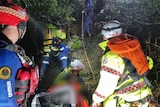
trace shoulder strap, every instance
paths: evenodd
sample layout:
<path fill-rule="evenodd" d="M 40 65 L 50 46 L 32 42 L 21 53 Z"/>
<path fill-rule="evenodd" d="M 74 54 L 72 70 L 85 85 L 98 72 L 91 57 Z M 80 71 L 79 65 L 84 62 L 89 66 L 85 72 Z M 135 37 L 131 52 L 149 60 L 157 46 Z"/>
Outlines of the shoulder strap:
<path fill-rule="evenodd" d="M 121 78 L 121 81 L 117 84 L 119 85 L 126 81 L 127 79 L 131 78 L 135 81 L 137 81 L 139 78 L 139 76 L 137 72 L 135 67 L 133 65 L 128 59 L 124 58 L 123 59 L 125 66 L 124 70 L 122 76 L 123 74 L 123 78 Z"/>
<path fill-rule="evenodd" d="M 136 69 L 131 62 L 131 61 L 126 58 L 123 58 L 123 60 L 125 64 L 124 73 L 127 72 L 127 69 L 129 73 L 132 77 L 132 74 L 134 76 L 138 76 L 138 74 L 136 70 Z"/>
<path fill-rule="evenodd" d="M 128 59 L 124 58 L 123 59 L 125 64 L 124 73 L 126 73 L 128 69 L 129 75 L 125 75 L 127 76 L 119 83 L 123 83 L 128 77 L 129 76 L 135 81 L 137 81 L 141 76 L 147 84 L 151 89 L 153 88 L 152 84 L 151 84 L 146 76 L 147 75 L 145 72 L 145 75 L 139 76 L 137 72 L 135 67 L 133 65 Z"/>

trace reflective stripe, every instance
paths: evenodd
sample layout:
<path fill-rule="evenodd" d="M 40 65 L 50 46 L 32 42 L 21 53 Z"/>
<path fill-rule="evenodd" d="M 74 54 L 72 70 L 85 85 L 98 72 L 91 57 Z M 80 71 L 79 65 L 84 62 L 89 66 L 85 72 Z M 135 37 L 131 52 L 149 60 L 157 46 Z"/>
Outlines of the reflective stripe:
<path fill-rule="evenodd" d="M 143 81 L 143 82 L 135 84 L 131 86 L 129 86 L 120 90 L 121 91 L 116 91 L 116 94 L 122 94 L 133 91 L 134 90 L 140 89 L 141 88 L 147 84 Z"/>
<path fill-rule="evenodd" d="M 29 86 L 25 86 L 27 87 L 22 87 L 16 88 L 16 89 L 15 93 L 22 92 L 27 92 L 29 90 Z"/>
<path fill-rule="evenodd" d="M 45 64 L 49 64 L 49 61 L 44 61 L 41 63 Z"/>
<path fill-rule="evenodd" d="M 28 86 L 29 80 L 16 80 L 15 82 L 15 86 L 16 88 Z"/>
<path fill-rule="evenodd" d="M 63 47 L 59 49 L 61 50 L 59 51 L 62 51 L 66 48 Z"/>
<path fill-rule="evenodd" d="M 59 51 L 59 48 L 54 46 L 51 47 L 52 51 Z"/>
<path fill-rule="evenodd" d="M 18 95 L 14 96 L 16 97 L 16 101 L 17 99 L 19 103 L 20 102 L 25 99 L 25 94 L 20 94 L 22 95 Z"/>
<path fill-rule="evenodd" d="M 126 77 L 125 73 L 124 75 L 122 74 L 118 71 L 108 67 L 104 66 L 102 66 L 101 69 L 114 75 L 120 76 L 122 78 Z"/>
<path fill-rule="evenodd" d="M 94 94 L 101 98 L 105 99 L 106 97 L 101 94 L 97 92 L 94 93 Z"/>
<path fill-rule="evenodd" d="M 133 91 L 138 89 L 141 88 L 147 84 L 143 81 L 142 82 L 135 84 L 128 84 L 127 87 L 126 87 L 122 89 L 118 89 L 120 90 L 116 91 L 116 94 L 125 94 L 125 93 Z M 121 74 L 120 72 L 113 69 L 109 68 L 105 66 L 102 66 L 102 70 L 103 70 L 110 73 L 114 75 L 117 75 L 121 77 L 122 79 L 123 80 L 126 76 L 126 74 Z"/>
<path fill-rule="evenodd" d="M 60 60 L 67 59 L 67 58 L 68 57 L 64 56 L 60 58 Z"/>
<path fill-rule="evenodd" d="M 49 46 L 44 46 L 44 50 L 43 48 L 44 52 L 51 52 L 51 47 Z"/>
<path fill-rule="evenodd" d="M 45 51 L 43 57 L 49 57 L 51 55 L 49 53 L 45 53 Z"/>

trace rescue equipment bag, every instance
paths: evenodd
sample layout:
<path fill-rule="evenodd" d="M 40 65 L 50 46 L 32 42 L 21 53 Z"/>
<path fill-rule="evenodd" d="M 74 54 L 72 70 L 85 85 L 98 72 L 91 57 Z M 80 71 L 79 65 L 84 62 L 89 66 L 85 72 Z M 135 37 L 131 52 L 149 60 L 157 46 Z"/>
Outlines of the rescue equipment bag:
<path fill-rule="evenodd" d="M 133 36 L 128 34 L 123 34 L 125 35 L 122 35 L 118 37 L 110 39 L 108 43 L 108 47 L 114 52 L 119 54 L 122 58 L 126 58 L 131 61 L 131 62 L 134 66 L 136 69 L 138 74 L 141 75 L 145 74 L 149 69 L 149 66 L 145 55 L 141 47 L 141 45 L 139 41 L 136 37 Z"/>

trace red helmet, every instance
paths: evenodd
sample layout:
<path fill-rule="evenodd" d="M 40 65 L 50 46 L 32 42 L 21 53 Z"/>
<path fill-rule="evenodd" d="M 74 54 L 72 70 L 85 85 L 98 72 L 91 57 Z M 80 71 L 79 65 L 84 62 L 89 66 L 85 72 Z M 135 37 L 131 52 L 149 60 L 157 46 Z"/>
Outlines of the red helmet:
<path fill-rule="evenodd" d="M 27 22 L 28 20 L 28 16 L 25 9 L 22 8 L 22 7 L 15 4 L 11 4 L 13 5 L 9 7 L 4 6 L 0 6 L 0 24 L 9 25 L 13 25 L 17 26 L 18 25 L 22 22 Z"/>

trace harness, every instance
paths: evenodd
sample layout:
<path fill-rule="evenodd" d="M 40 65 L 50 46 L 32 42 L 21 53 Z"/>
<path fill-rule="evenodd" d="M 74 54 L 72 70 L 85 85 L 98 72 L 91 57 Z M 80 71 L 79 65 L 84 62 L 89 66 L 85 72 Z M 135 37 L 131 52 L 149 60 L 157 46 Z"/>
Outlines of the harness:
<path fill-rule="evenodd" d="M 15 94 L 16 100 L 18 104 L 19 107 L 23 106 L 27 107 L 26 101 L 27 101 L 26 99 L 30 97 L 34 92 L 36 88 L 38 85 L 38 67 L 33 67 L 33 63 L 28 56 L 27 57 L 23 48 L 19 46 L 14 44 L 11 44 L 3 48 L 14 52 L 15 52 L 19 58 L 22 64 L 22 68 L 19 69 L 16 76 L 15 85 Z M 27 74 L 29 75 L 26 75 Z"/>

